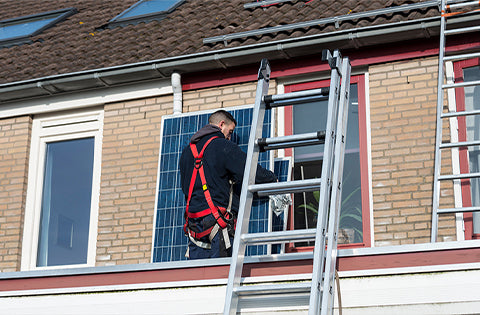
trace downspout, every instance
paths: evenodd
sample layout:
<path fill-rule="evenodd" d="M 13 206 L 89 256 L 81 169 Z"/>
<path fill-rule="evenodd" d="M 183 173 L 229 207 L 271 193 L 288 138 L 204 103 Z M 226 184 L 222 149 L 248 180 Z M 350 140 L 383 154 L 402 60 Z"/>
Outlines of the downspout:
<path fill-rule="evenodd" d="M 173 72 L 171 76 L 171 82 L 173 93 L 173 114 L 178 114 L 182 113 L 183 109 L 182 108 L 182 94 L 181 75 L 177 72 Z"/>

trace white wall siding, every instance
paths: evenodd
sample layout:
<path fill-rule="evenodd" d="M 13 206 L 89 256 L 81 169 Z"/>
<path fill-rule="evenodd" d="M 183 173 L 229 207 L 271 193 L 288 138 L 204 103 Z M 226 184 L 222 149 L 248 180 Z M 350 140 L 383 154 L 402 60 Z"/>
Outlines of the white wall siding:
<path fill-rule="evenodd" d="M 403 273 L 375 275 L 370 274 L 353 276 L 346 273 L 340 273 L 340 285 L 343 315 L 360 314 L 477 314 L 480 309 L 480 266 L 475 266 L 462 270 L 448 270 L 441 268 L 436 272 Z M 222 314 L 225 286 L 222 284 L 205 285 L 199 282 L 188 282 L 169 286 L 163 283 L 161 288 L 144 289 L 141 285 L 115 288 L 107 288 L 102 292 L 101 287 L 64 290 L 53 295 L 44 290 L 44 295 L 34 295 L 36 292 L 29 291 L 30 296 L 25 295 L 16 297 L 3 295 L 0 299 L 0 313 L 21 315 L 32 314 L 40 315 L 69 314 L 126 314 Z M 288 312 L 288 314 L 307 314 L 303 306 L 284 307 L 284 306 L 262 311 L 258 309 L 251 309 L 241 312 L 247 314 L 267 314 Z M 225 283 L 220 279 L 217 283 Z"/>

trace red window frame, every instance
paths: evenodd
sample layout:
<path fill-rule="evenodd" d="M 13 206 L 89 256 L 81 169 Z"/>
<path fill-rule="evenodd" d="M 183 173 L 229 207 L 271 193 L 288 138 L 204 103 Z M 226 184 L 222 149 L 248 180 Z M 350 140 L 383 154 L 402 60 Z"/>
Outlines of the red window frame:
<path fill-rule="evenodd" d="M 366 112 L 365 77 L 364 75 L 351 76 L 351 84 L 357 84 L 358 93 L 359 123 L 359 139 L 361 183 L 362 222 L 363 234 L 363 243 L 341 244 L 338 245 L 339 248 L 362 247 L 371 247 L 370 207 L 369 181 L 368 162 L 367 134 L 366 119 Z M 286 93 L 326 87 L 330 85 L 330 80 L 322 80 L 288 85 L 285 85 L 284 89 Z M 285 135 L 293 135 L 293 116 L 292 105 L 285 107 L 285 125 L 284 129 Z M 285 249 L 288 251 L 313 251 L 313 246 L 299 247 L 295 247 L 291 244 Z M 293 230 L 293 207 L 290 208 L 288 228 Z M 292 156 L 292 148 L 285 149 L 285 156 Z"/>
<path fill-rule="evenodd" d="M 455 83 L 464 82 L 463 69 L 471 67 L 480 66 L 480 58 L 476 58 L 472 59 L 459 61 L 454 63 L 454 67 Z M 472 213 L 466 212 L 463 214 L 465 229 L 464 234 L 466 240 L 476 239 L 480 239 L 480 234 L 474 234 L 473 229 L 473 217 Z M 468 207 L 472 206 L 472 201 L 470 179 L 461 179 L 462 203 L 463 207 Z M 465 146 L 464 148 L 459 148 L 459 153 L 460 173 L 469 173 L 468 150 Z M 463 87 L 459 87 L 455 89 L 456 111 L 465 111 L 465 91 Z M 461 115 L 458 119 L 458 141 L 460 142 L 467 141 L 467 134 L 466 117 Z"/>

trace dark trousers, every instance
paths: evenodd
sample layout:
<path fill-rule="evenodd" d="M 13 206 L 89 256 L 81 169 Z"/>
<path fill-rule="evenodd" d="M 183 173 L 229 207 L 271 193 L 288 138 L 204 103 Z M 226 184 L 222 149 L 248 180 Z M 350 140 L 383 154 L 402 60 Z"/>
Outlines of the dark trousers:
<path fill-rule="evenodd" d="M 228 249 L 225 248 L 225 243 L 223 239 L 223 233 L 219 230 L 212 240 L 211 245 L 211 249 L 205 249 L 197 246 L 190 241 L 188 245 L 189 249 L 189 260 L 196 259 L 214 258 L 225 257 L 230 257 L 232 254 L 232 246 Z M 230 237 L 230 242 L 233 246 L 233 237 Z"/>

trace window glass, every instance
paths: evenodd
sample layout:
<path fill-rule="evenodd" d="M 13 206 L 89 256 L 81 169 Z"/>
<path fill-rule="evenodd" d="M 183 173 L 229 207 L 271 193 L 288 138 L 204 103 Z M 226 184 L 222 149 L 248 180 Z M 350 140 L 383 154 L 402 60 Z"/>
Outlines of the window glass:
<path fill-rule="evenodd" d="M 46 153 L 39 240 L 37 256 L 37 267 L 77 264 L 87 263 L 87 258 L 90 216 L 94 152 L 94 137 L 88 138 L 46 143 Z"/>
<path fill-rule="evenodd" d="M 480 110 L 480 86 L 464 87 L 465 95 L 465 110 L 467 111 Z M 480 140 L 480 115 L 472 115 L 466 117 L 467 140 L 471 141 Z M 469 146 L 468 149 L 469 167 L 471 173 L 475 173 L 480 172 L 480 146 Z M 474 178 L 470 180 L 471 184 L 472 200 L 472 206 L 480 206 L 480 178 Z M 477 66 L 464 69 L 464 81 L 480 81 L 480 66 Z M 473 212 L 473 231 L 476 235 L 480 233 L 480 212 Z"/>
<path fill-rule="evenodd" d="M 0 27 L 0 41 L 5 40 L 11 38 L 19 37 L 28 36 L 33 33 L 37 30 L 45 26 L 56 18 L 50 17 L 51 18 L 44 17 L 46 18 L 40 18 L 36 20 L 24 22 L 20 22 L 13 24 Z"/>
<path fill-rule="evenodd" d="M 28 41 L 27 37 L 34 35 L 77 12 L 74 8 L 57 11 L 53 11 L 35 15 L 0 21 L 0 42 L 5 42 L 2 44 L 6 45 L 14 43 L 22 43 Z"/>
<path fill-rule="evenodd" d="M 133 18 L 136 17 L 158 13 L 161 13 L 169 10 L 175 6 L 181 0 L 144 0 L 137 3 L 133 6 L 124 12 L 113 19 L 113 21 Z"/>
<path fill-rule="evenodd" d="M 363 242 L 362 197 L 359 134 L 359 124 L 358 91 L 357 84 L 351 84 L 350 99 L 343 179 L 341 212 L 339 226 L 339 244 Z M 326 129 L 327 107 L 328 101 L 322 101 L 293 106 L 293 134 L 298 134 L 311 132 L 322 131 Z M 315 146 L 294 148 L 294 159 L 293 178 L 297 180 L 315 178 L 321 178 L 324 144 Z M 294 229 L 315 228 L 316 226 L 319 198 L 319 192 L 298 193 L 294 195 L 293 217 Z M 305 246 L 314 244 L 299 243 L 295 246 Z"/>

